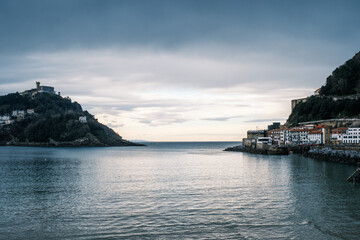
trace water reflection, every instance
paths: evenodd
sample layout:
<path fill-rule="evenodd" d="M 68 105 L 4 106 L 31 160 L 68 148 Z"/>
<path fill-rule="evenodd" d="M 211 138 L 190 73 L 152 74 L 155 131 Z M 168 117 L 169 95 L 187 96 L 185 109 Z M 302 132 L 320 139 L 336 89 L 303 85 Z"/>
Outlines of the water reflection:
<path fill-rule="evenodd" d="M 238 153 L 222 152 L 227 143 L 195 144 L 163 144 L 159 143 L 145 148 L 81 148 L 77 149 L 25 148 L 0 148 L 0 236 L 5 239 L 50 239 L 57 238 L 74 239 L 109 238 L 116 239 L 177 238 L 204 239 L 208 238 L 235 239 L 273 239 L 282 238 L 319 239 L 354 238 L 359 234 L 360 222 L 358 197 L 360 188 L 344 181 L 344 177 L 352 172 L 353 168 L 343 165 L 320 162 L 303 158 L 297 155 L 285 156 L 266 156 Z"/>
<path fill-rule="evenodd" d="M 295 207 L 301 217 L 298 221 L 303 221 L 309 225 L 310 231 L 307 231 L 307 238 L 314 238 L 314 236 L 323 235 L 325 239 L 330 239 L 345 238 L 352 239 L 356 236 L 360 236 L 359 223 L 358 224 L 360 203 L 358 200 L 359 194 L 359 188 L 352 184 L 347 183 L 344 179 L 352 172 L 351 167 L 344 165 L 313 160 L 297 155 L 291 157 L 292 162 L 291 181 L 293 199 L 295 200 Z M 345 233 L 344 228 L 348 230 Z"/>

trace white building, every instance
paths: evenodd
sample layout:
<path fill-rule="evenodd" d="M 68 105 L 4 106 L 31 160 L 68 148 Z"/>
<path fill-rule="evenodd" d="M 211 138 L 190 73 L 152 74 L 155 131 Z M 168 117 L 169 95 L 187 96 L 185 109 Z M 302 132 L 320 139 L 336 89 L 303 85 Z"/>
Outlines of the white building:
<path fill-rule="evenodd" d="M 27 109 L 27 114 L 30 114 L 28 115 L 33 114 L 35 113 L 34 109 Z"/>
<path fill-rule="evenodd" d="M 86 116 L 81 116 L 80 115 L 79 120 L 81 123 L 86 123 L 87 121 L 87 120 Z"/>
<path fill-rule="evenodd" d="M 348 128 L 346 127 L 341 127 L 333 129 L 331 131 L 331 140 L 334 141 L 343 142 L 343 136 L 346 135 Z"/>
<path fill-rule="evenodd" d="M 352 144 L 356 143 L 360 143 L 360 128 L 347 128 L 349 129 L 345 132 L 347 133 L 343 135 L 343 143 L 348 143 Z"/>
<path fill-rule="evenodd" d="M 289 134 L 289 138 L 291 142 L 298 143 L 309 143 L 308 134 L 312 129 L 301 129 L 297 128 L 295 129 L 291 129 Z"/>
<path fill-rule="evenodd" d="M 4 116 L 0 116 L 0 120 L 7 121 L 5 120 L 10 120 L 10 116 L 8 115 L 2 115 Z"/>
<path fill-rule="evenodd" d="M 318 144 L 322 144 L 323 142 L 323 131 L 321 130 L 314 130 L 308 133 L 308 138 L 310 142 Z"/>
<path fill-rule="evenodd" d="M 289 129 L 281 129 L 280 132 L 281 141 L 284 145 L 285 144 L 289 141 L 290 132 L 289 134 Z"/>
<path fill-rule="evenodd" d="M 287 144 L 285 143 L 289 141 L 289 129 L 274 129 L 267 132 L 270 137 L 272 138 L 273 142 L 275 142 L 279 144 Z"/>
<path fill-rule="evenodd" d="M 25 116 L 25 111 L 23 110 L 19 110 L 18 113 L 18 117 L 24 118 Z"/>
<path fill-rule="evenodd" d="M 272 138 L 270 137 L 258 137 L 256 140 L 256 144 L 264 144 L 271 145 L 272 143 Z"/>
<path fill-rule="evenodd" d="M 13 123 L 15 121 L 11 120 L 5 120 L 5 125 L 8 125 Z"/>

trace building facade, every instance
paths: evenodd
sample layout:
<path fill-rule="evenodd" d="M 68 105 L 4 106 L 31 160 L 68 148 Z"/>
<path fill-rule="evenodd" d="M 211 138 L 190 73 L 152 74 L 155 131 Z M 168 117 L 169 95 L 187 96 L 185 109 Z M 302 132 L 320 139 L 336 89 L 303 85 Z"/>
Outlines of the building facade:
<path fill-rule="evenodd" d="M 345 132 L 347 133 L 343 135 L 343 143 L 352 144 L 360 143 L 360 128 L 358 127 L 354 128 L 347 128 L 349 129 Z"/>

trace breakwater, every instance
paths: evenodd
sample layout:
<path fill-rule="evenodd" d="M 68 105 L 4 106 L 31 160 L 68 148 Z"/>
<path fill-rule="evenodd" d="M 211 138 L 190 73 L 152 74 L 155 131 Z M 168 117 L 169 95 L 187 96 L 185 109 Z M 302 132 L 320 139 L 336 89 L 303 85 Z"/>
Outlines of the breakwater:
<path fill-rule="evenodd" d="M 249 147 L 241 145 L 237 146 L 231 147 L 225 149 L 224 151 L 244 152 L 257 154 L 274 155 L 288 155 L 289 153 L 288 147 L 284 147 L 269 145 L 264 145 L 260 147 Z"/>
<path fill-rule="evenodd" d="M 352 165 L 356 165 L 360 164 L 360 152 L 355 150 L 338 150 L 327 147 L 323 148 L 313 148 L 308 151 L 303 152 L 304 156 L 319 160 L 331 162 L 336 162 L 344 164 Z"/>

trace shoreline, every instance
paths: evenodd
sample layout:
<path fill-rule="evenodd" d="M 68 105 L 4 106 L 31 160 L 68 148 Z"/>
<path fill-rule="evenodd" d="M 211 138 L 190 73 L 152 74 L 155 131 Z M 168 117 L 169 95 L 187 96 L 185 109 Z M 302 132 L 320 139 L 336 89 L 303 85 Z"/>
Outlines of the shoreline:
<path fill-rule="evenodd" d="M 73 142 L 55 142 L 57 143 L 51 142 L 28 142 L 30 143 L 22 142 L 11 143 L 7 142 L 8 143 L 0 142 L 0 147 L 7 146 L 29 147 L 55 147 L 59 148 L 64 147 L 72 147 L 76 148 L 87 147 L 133 147 L 146 146 L 145 144 L 137 143 L 127 142 L 123 144 L 105 145 L 107 144 L 84 144 Z"/>
<path fill-rule="evenodd" d="M 231 147 L 229 147 L 222 151 L 240 152 L 244 152 L 256 154 L 271 155 L 288 155 L 289 153 L 288 147 L 284 147 L 272 146 L 265 145 L 260 148 L 252 148 L 241 145 L 237 146 Z"/>
<path fill-rule="evenodd" d="M 317 160 L 321 160 L 322 161 L 339 163 L 349 165 L 358 166 L 360 163 L 360 152 L 356 150 L 339 150 L 333 149 L 329 147 L 325 147 L 321 148 L 314 148 L 309 150 L 309 151 L 302 153 L 303 156 Z"/>
<path fill-rule="evenodd" d="M 253 154 L 272 155 L 278 155 L 299 154 L 305 157 L 328 162 L 332 162 L 344 164 L 348 165 L 359 166 L 360 164 L 360 149 L 353 150 L 356 148 L 349 150 L 335 149 L 338 147 L 334 146 L 333 148 L 329 146 L 320 147 L 316 147 L 310 148 L 312 147 L 297 146 L 279 147 L 271 149 L 260 149 L 245 147 L 242 145 L 230 147 L 223 150 L 223 151 L 238 152 L 244 152 Z"/>

